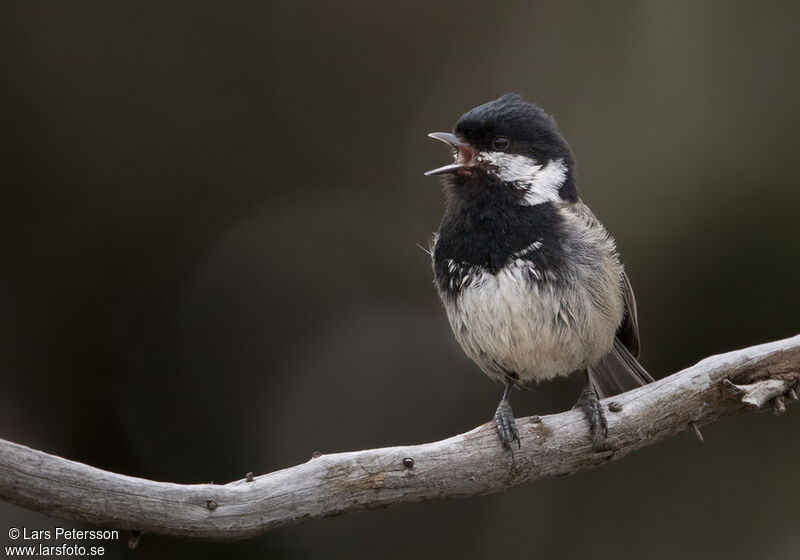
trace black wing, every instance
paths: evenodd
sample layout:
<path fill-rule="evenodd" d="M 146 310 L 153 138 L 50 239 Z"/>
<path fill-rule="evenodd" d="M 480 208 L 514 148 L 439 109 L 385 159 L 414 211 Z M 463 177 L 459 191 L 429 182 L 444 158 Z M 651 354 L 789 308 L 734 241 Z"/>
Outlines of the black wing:
<path fill-rule="evenodd" d="M 655 380 L 639 363 L 637 359 L 640 354 L 641 347 L 639 335 L 637 307 L 633 291 L 627 275 L 623 272 L 622 277 L 622 286 L 624 306 L 624 316 L 622 322 L 617 330 L 612 350 L 596 364 L 589 368 L 589 375 L 601 399 L 637 388 Z"/>

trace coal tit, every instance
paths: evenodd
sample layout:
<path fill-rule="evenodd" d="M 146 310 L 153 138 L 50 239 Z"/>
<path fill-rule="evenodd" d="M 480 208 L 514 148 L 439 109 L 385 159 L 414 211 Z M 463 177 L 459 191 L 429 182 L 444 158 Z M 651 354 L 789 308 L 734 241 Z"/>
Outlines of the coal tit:
<path fill-rule="evenodd" d="M 505 382 L 505 389 L 494 419 L 503 446 L 511 451 L 513 442 L 520 446 L 519 436 L 508 397 L 513 386 L 583 372 L 587 382 L 578 402 L 589 422 L 593 448 L 601 447 L 607 436 L 607 421 L 599 400 L 654 381 L 637 360 L 640 348 L 636 303 L 631 286 L 620 262 L 614 240 L 579 197 L 576 189 L 573 154 L 550 115 L 513 93 L 468 110 L 458 121 L 452 133 L 432 133 L 428 135 L 453 147 L 455 162 L 425 173 L 442 177 L 445 199 L 444 215 L 431 247 L 436 287 L 454 334 L 463 351 L 490 377 Z"/>

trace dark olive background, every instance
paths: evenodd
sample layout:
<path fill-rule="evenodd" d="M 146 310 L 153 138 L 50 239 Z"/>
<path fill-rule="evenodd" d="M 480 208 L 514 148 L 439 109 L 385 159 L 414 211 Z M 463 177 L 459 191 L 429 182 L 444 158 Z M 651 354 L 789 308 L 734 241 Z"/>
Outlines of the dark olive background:
<path fill-rule="evenodd" d="M 577 155 L 579 190 L 617 239 L 639 299 L 645 365 L 659 377 L 718 352 L 792 335 L 799 331 L 798 186 L 798 4 L 793 2 L 432 2 L 380 3 L 360 1 L 322 3 L 3 3 L 0 13 L 0 256 L 0 437 L 118 472 L 174 482 L 222 482 L 303 462 L 316 450 L 327 452 L 436 440 L 489 420 L 501 392 L 457 348 L 431 283 L 429 257 L 422 251 L 441 216 L 439 184 L 421 173 L 448 160 L 449 152 L 424 134 L 450 128 L 463 110 L 513 90 L 553 112 Z M 704 446 L 686 434 L 589 473 L 522 486 L 496 496 L 404 506 L 316 521 L 235 544 L 204 544 L 146 535 L 135 553 L 113 542 L 106 557 L 445 558 L 797 558 L 799 543 L 800 409 L 778 418 L 763 412 L 706 426 Z M 514 395 L 520 416 L 569 408 L 581 382 L 575 378 Z M 0 545 L 10 525 L 38 529 L 70 524 L 0 503 Z"/>

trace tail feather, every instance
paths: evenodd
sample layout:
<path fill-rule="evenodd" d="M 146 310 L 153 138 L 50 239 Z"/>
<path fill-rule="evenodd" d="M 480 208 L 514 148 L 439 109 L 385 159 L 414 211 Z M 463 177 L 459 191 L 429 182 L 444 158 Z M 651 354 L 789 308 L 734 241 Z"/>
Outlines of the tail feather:
<path fill-rule="evenodd" d="M 590 379 L 601 399 L 640 387 L 654 381 L 653 377 L 648 373 L 620 340 L 615 337 L 612 350 L 596 364 L 588 369 Z"/>

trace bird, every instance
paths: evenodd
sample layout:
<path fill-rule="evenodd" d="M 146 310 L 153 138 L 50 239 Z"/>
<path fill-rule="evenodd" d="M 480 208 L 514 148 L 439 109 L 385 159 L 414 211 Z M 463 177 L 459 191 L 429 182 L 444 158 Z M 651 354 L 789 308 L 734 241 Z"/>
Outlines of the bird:
<path fill-rule="evenodd" d="M 427 136 L 451 146 L 454 162 L 424 173 L 441 178 L 444 195 L 444 215 L 430 243 L 434 282 L 456 340 L 465 353 L 487 376 L 504 384 L 503 394 L 493 418 L 503 448 L 512 451 L 522 445 L 510 401 L 511 389 L 580 372 L 586 382 L 575 407 L 582 410 L 589 424 L 588 436 L 593 449 L 602 449 L 608 437 L 608 422 L 600 400 L 653 382 L 653 378 L 638 361 L 641 348 L 636 301 L 613 238 L 577 193 L 574 155 L 553 118 L 539 106 L 512 92 L 473 108 L 462 115 L 451 132 L 433 132 Z"/>

